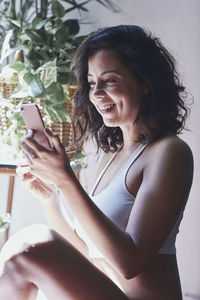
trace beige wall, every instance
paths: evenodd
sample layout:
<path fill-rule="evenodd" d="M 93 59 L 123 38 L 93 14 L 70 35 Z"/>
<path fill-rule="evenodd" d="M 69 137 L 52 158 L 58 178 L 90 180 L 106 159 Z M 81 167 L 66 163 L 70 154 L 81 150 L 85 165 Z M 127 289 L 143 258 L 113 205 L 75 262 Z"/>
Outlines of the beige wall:
<path fill-rule="evenodd" d="M 88 19 L 93 22 L 82 30 L 83 33 L 93 31 L 99 27 L 122 24 L 135 24 L 147 27 L 162 39 L 163 43 L 168 47 L 178 60 L 181 73 L 185 84 L 191 92 L 195 99 L 189 124 L 191 131 L 183 134 L 182 138 L 188 142 L 192 149 L 195 161 L 195 167 L 194 182 L 178 237 L 177 246 L 177 254 L 184 294 L 184 299 L 199 299 L 200 295 L 200 236 L 198 233 L 200 214 L 199 189 L 200 167 L 200 153 L 199 149 L 200 145 L 199 139 L 200 117 L 200 88 L 199 84 L 200 72 L 200 64 L 199 60 L 200 46 L 200 20 L 199 16 L 200 8 L 200 0 L 170 0 L 166 1 L 162 0 L 119 0 L 114 2 L 118 4 L 122 10 L 120 14 L 115 14 L 98 6 L 98 11 L 94 0 L 91 5 L 90 12 L 84 15 Z M 29 195 L 22 187 L 18 178 L 15 185 L 15 190 L 13 202 L 13 209 L 11 230 L 11 234 L 15 232 L 26 225 L 36 223 L 45 223 L 46 219 L 42 210 L 37 200 Z M 89 175 L 94 173 L 93 168 L 96 167 L 96 159 L 94 153 L 94 148 L 91 144 L 87 144 L 87 150 L 89 154 L 89 168 L 83 172 L 81 176 L 84 186 L 85 182 L 84 176 L 86 176 L 89 190 L 92 184 L 93 178 Z M 0 175 L 0 212 L 3 212 L 7 195 L 8 179 L 8 175 Z M 0 243 L 4 234 L 0 233 Z"/>

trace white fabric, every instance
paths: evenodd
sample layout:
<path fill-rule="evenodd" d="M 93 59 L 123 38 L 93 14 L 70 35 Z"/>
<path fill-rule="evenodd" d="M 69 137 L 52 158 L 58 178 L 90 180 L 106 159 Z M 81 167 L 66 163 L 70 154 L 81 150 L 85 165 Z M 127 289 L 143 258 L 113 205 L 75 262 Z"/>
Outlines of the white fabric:
<path fill-rule="evenodd" d="M 128 171 L 130 167 L 139 156 L 148 144 L 141 144 L 118 172 L 113 179 L 109 185 L 101 192 L 94 196 L 92 196 L 97 186 L 105 172 L 113 160 L 116 154 L 115 153 L 102 172 L 97 180 L 95 185 L 91 193 L 90 192 L 90 197 L 100 210 L 117 225 L 120 229 L 125 230 L 128 222 L 129 216 L 135 200 L 134 196 L 128 191 L 126 184 L 126 176 Z M 158 254 L 172 254 L 176 253 L 175 243 L 176 239 L 176 236 L 179 231 L 179 226 L 183 216 L 183 208 L 171 232 L 161 248 Z M 84 231 L 77 219 L 75 217 L 74 222 L 74 227 L 76 231 L 80 238 L 84 240 L 88 247 L 89 253 L 90 258 L 100 258 L 104 256 L 97 248 L 90 239 Z M 134 241 L 134 235 L 129 229 L 128 233 Z"/>
<path fill-rule="evenodd" d="M 119 227 L 123 230 L 125 230 L 127 225 L 128 219 L 135 199 L 132 194 L 128 191 L 126 186 L 125 179 L 127 172 L 129 168 L 138 157 L 148 144 L 141 144 L 131 156 L 128 160 L 115 176 L 110 184 L 100 193 L 94 196 L 92 196 L 99 182 L 107 169 L 115 157 L 116 153 L 113 156 L 101 173 L 98 178 L 95 185 L 90 194 L 90 197 L 102 212 L 109 218 Z M 75 217 L 74 223 L 74 227 L 78 235 L 84 240 L 88 247 L 89 253 L 90 258 L 98 258 L 103 257 L 102 253 L 98 250 L 84 231 L 76 218 Z"/>

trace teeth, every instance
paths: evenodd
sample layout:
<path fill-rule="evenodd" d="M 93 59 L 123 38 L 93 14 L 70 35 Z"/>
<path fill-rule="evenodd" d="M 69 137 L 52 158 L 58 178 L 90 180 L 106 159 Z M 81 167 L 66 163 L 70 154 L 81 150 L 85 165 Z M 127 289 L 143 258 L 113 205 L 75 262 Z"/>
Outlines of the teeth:
<path fill-rule="evenodd" d="M 114 104 L 109 104 L 105 105 L 100 105 L 99 108 L 101 110 L 105 110 L 110 108 L 114 106 Z"/>

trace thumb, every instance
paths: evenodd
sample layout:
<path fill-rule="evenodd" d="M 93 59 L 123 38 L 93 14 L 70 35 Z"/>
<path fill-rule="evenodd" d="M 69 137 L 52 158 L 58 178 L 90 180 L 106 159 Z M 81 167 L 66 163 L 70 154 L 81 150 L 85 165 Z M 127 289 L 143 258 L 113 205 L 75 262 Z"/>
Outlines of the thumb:
<path fill-rule="evenodd" d="M 59 152 L 63 151 L 63 146 L 60 140 L 58 135 L 55 133 L 51 131 L 47 128 L 45 128 L 44 132 L 47 137 L 52 145 L 55 149 L 58 153 Z"/>

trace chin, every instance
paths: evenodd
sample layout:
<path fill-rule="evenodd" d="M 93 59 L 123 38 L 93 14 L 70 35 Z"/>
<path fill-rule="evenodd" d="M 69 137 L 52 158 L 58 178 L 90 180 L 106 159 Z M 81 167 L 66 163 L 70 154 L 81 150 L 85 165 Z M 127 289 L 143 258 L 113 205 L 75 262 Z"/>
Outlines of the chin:
<path fill-rule="evenodd" d="M 110 127 L 118 127 L 119 125 L 120 124 L 116 124 L 116 122 L 109 120 L 104 120 L 104 122 L 105 126 Z"/>

